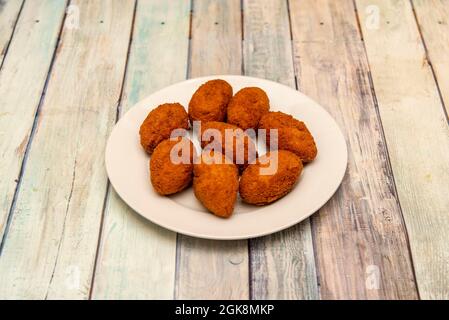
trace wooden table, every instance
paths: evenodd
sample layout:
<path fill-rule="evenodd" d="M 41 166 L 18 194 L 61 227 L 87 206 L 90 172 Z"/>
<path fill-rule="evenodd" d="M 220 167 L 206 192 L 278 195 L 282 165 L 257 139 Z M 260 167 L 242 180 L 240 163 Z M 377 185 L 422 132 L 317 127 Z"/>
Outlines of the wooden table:
<path fill-rule="evenodd" d="M 449 299 L 449 134 L 447 114 L 449 106 L 449 0 L 175 0 L 1 0 L 0 5 L 0 198 L 0 298 L 73 299 L 151 298 L 328 299 Z M 176 234 L 144 220 L 122 202 L 108 182 L 104 166 L 104 150 L 107 138 L 116 120 L 142 98 L 163 87 L 186 78 L 215 74 L 243 74 L 270 79 L 296 88 L 326 107 L 344 131 L 349 149 L 349 164 L 343 183 L 334 197 L 308 220 L 283 232 L 247 241 L 207 241 Z"/>

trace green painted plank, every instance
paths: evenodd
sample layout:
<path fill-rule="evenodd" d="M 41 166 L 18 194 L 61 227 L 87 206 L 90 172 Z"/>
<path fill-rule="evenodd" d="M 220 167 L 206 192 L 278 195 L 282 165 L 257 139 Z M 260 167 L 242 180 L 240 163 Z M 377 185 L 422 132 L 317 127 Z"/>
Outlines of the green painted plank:
<path fill-rule="evenodd" d="M 318 291 L 311 230 L 309 219 L 287 230 L 269 236 L 250 240 L 251 270 L 252 291 L 251 295 L 253 299 L 318 299 Z M 244 69 L 246 75 L 269 79 L 295 88 L 295 81 L 287 1 L 270 0 L 264 1 L 245 0 L 243 9 L 244 15 Z"/>
<path fill-rule="evenodd" d="M 357 21 L 352 0 L 323 0 L 319 2 L 312 0 L 290 1 L 290 7 L 294 54 L 299 90 L 303 92 L 324 106 L 335 119 L 345 135 L 348 147 L 348 167 L 341 185 L 334 196 L 311 218 L 317 268 L 320 284 L 320 297 L 324 299 L 417 299 L 417 294 L 405 227 L 403 222 L 382 130 L 382 125 L 377 115 L 375 100 L 370 85 L 369 68 L 358 28 Z"/>
<path fill-rule="evenodd" d="M 107 183 L 104 161 L 104 149 L 109 132 L 115 121 L 117 102 L 120 96 L 134 12 L 135 1 L 93 0 L 73 0 L 71 4 L 70 11 L 74 16 L 67 17 L 57 54 L 29 153 L 10 227 L 0 261 L 0 297 L 39 299 L 71 298 L 76 299 L 88 299 L 94 265 Z M 51 16 L 55 15 L 55 6 L 59 4 L 63 8 L 60 0 L 49 1 L 45 12 Z M 79 12 L 79 24 L 74 24 L 75 12 Z M 26 24 L 35 21 L 27 19 Z"/>
<path fill-rule="evenodd" d="M 105 213 L 103 230 L 92 297 L 96 299 L 173 299 L 176 261 L 176 234 L 147 221 L 136 213 L 123 202 L 111 187 Z M 190 17 L 190 1 L 140 0 L 137 5 L 135 22 L 123 96 L 122 114 L 129 110 L 132 106 L 153 92 L 163 87 L 185 79 L 187 71 Z"/>
<path fill-rule="evenodd" d="M 375 0 L 356 0 L 367 53 L 382 122 L 398 193 L 408 233 L 420 297 L 424 299 L 449 299 L 449 293 L 449 172 L 449 133 L 447 120 L 431 68 L 426 58 L 425 48 L 421 39 L 411 3 L 407 1 Z M 369 6 L 376 8 L 380 14 L 379 24 L 375 25 L 366 22 L 370 17 L 364 10 Z"/>
<path fill-rule="evenodd" d="M 66 6 L 66 1 L 44 0 L 46 1 L 30 1 L 25 4 L 15 30 L 14 36 L 8 50 L 8 55 L 0 72 L 0 141 L 1 159 L 0 174 L 2 178 L 0 182 L 0 240 L 5 232 L 8 215 L 13 199 L 26 149 L 32 129 L 34 120 L 54 53 Z M 6 11 L 11 12 L 14 1 L 6 3 L 1 15 Z M 20 3 L 16 3 L 17 10 Z M 5 35 L 0 33 L 1 37 Z"/>
<path fill-rule="evenodd" d="M 0 66 L 2 65 L 3 61 L 8 49 L 16 24 L 18 20 L 19 16 L 24 0 L 10 0 L 6 1 L 2 0 L 0 3 Z"/>

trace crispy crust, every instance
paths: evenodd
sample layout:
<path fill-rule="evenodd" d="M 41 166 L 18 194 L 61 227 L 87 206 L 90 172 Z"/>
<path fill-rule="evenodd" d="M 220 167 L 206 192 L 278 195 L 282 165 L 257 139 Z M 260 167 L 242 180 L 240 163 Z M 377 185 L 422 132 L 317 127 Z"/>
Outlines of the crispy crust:
<path fill-rule="evenodd" d="M 270 129 L 278 129 L 278 149 L 288 150 L 299 156 L 303 162 L 309 162 L 315 160 L 317 153 L 317 148 L 313 137 L 304 123 L 287 114 L 280 112 L 269 112 L 262 117 L 259 123 L 259 129 L 267 129 L 266 140 L 268 147 L 270 143 Z"/>
<path fill-rule="evenodd" d="M 187 113 L 182 105 L 178 103 L 165 103 L 152 110 L 147 116 L 141 125 L 139 133 L 140 135 L 140 143 L 146 152 L 151 155 L 158 144 L 162 141 L 169 138 L 173 130 L 178 129 L 188 129 L 189 127 L 188 117 Z"/>
<path fill-rule="evenodd" d="M 176 193 L 186 188 L 190 185 L 193 178 L 193 169 L 194 147 L 192 143 L 189 139 L 179 137 L 175 139 L 168 139 L 161 142 L 155 149 L 150 160 L 150 180 L 156 192 L 162 195 L 168 195 Z M 170 154 L 173 149 L 175 152 L 179 150 L 178 155 L 186 156 L 187 163 L 175 163 L 171 161 Z M 187 150 L 188 154 L 183 153 Z"/>
<path fill-rule="evenodd" d="M 190 101 L 188 110 L 190 121 L 201 121 L 205 122 L 212 121 L 225 121 L 227 106 L 233 94 L 233 90 L 230 84 L 225 81 L 217 78 L 216 80 L 212 80 L 205 83 L 200 86 L 193 95 Z"/>
<path fill-rule="evenodd" d="M 269 111 L 270 106 L 269 103 L 269 99 L 265 91 L 257 87 L 246 87 L 237 92 L 231 100 L 228 106 L 227 113 L 227 122 L 237 126 L 244 130 L 252 128 L 253 129 L 257 129 L 260 118 Z"/>
<path fill-rule="evenodd" d="M 227 218 L 231 216 L 233 212 L 239 186 L 237 166 L 228 160 L 226 162 L 226 157 L 219 152 L 212 152 L 210 158 L 207 154 L 207 152 L 203 152 L 201 156 L 201 162 L 194 165 L 194 178 L 193 183 L 194 193 L 197 199 L 211 212 L 215 215 L 223 218 Z M 214 157 L 220 161 L 213 161 Z"/>
<path fill-rule="evenodd" d="M 241 198 L 248 203 L 256 205 L 265 205 L 274 202 L 287 194 L 292 190 L 302 171 L 303 167 L 300 158 L 291 152 L 283 150 L 278 150 L 267 154 L 259 158 L 256 164 L 252 164 L 247 167 L 243 173 L 240 182 L 239 189 Z M 277 153 L 277 169 L 275 173 L 268 175 L 261 174 L 260 168 L 267 168 L 276 158 Z M 272 156 L 271 160 L 268 159 Z"/>
<path fill-rule="evenodd" d="M 221 136 L 221 141 L 218 142 L 221 147 L 221 152 L 234 161 L 233 162 L 238 165 L 240 171 L 242 171 L 249 163 L 254 161 L 257 156 L 255 144 L 248 135 L 244 133 L 242 129 L 234 125 L 222 122 L 211 121 L 201 125 L 201 135 L 200 140 L 202 148 L 204 148 L 215 140 L 213 136 L 208 137 L 203 134 L 210 129 L 215 129 L 219 131 Z M 233 132 L 233 139 L 227 139 L 226 137 Z"/>

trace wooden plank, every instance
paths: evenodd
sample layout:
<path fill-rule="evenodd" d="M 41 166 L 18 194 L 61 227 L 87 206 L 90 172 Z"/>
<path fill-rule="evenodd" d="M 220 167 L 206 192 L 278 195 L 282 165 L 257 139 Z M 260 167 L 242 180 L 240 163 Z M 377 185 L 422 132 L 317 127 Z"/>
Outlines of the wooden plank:
<path fill-rule="evenodd" d="M 1 159 L 0 174 L 2 178 L 0 182 L 0 239 L 2 238 L 6 227 L 8 217 L 19 177 L 23 159 L 32 129 L 35 116 L 44 87 L 55 49 L 64 14 L 66 3 L 59 1 L 56 5 L 54 1 L 46 0 L 44 1 L 32 1 L 25 4 L 21 16 L 17 23 L 14 36 L 9 48 L 9 54 L 0 72 L 0 141 Z M 6 4 L 1 14 L 12 12 L 14 0 Z M 1 32 L 0 37 L 5 36 Z M 16 6 L 21 7 L 17 2 Z"/>
<path fill-rule="evenodd" d="M 239 1 L 235 0 L 226 1 L 196 0 L 192 0 L 193 5 L 191 33 L 191 56 L 189 66 L 189 77 L 196 77 L 217 74 L 241 74 L 242 55 L 241 48 L 242 35 L 241 24 L 241 6 Z"/>
<path fill-rule="evenodd" d="M 309 219 L 285 231 L 268 236 L 250 240 L 251 271 L 251 298 L 256 299 L 318 299 L 318 291 L 311 231 Z M 246 75 L 270 79 L 295 88 L 295 80 L 293 63 L 288 10 L 286 1 L 269 0 L 265 1 L 245 0 L 243 9 L 244 15 L 244 69 Z"/>
<path fill-rule="evenodd" d="M 416 12 L 416 16 L 428 55 L 429 62 L 433 68 L 444 103 L 447 113 L 449 113 L 449 32 L 449 0 L 413 0 L 412 3 Z"/>
<path fill-rule="evenodd" d="M 92 297 L 100 299 L 173 299 L 174 287 L 176 256 L 176 234 L 149 222 L 139 216 L 128 207 L 111 188 L 106 208 L 102 236 Z M 185 79 L 187 70 L 190 18 L 190 1 L 140 0 L 137 4 L 135 22 L 123 96 L 122 114 L 129 110 L 133 105 L 156 90 L 171 84 Z"/>
<path fill-rule="evenodd" d="M 36 130 L 29 153 L 13 217 L 0 262 L 0 296 L 10 298 L 75 298 L 79 299 L 88 297 L 99 235 L 100 224 L 106 191 L 107 181 L 104 165 L 103 152 L 108 134 L 116 118 L 116 109 L 122 83 L 134 11 L 135 1 L 93 0 L 73 0 L 70 4 L 79 10 L 80 20 L 78 28 L 71 24 L 65 24 L 55 62 L 39 117 Z M 59 1 L 51 1 L 55 6 Z"/>
<path fill-rule="evenodd" d="M 248 241 L 217 241 L 203 240 L 179 235 L 178 242 L 177 279 L 175 290 L 175 298 L 183 299 L 249 299 L 248 271 Z M 241 11 L 240 0 L 223 1 L 205 0 L 198 0 L 193 2 L 193 11 L 191 37 L 190 77 L 195 77 L 213 74 L 240 74 L 242 61 L 241 54 Z"/>
<path fill-rule="evenodd" d="M 449 138 L 447 122 L 433 75 L 429 66 L 411 6 L 410 1 L 389 1 L 385 0 L 363 1 L 356 1 L 380 112 L 400 201 L 408 231 L 420 297 L 426 299 L 447 299 L 449 295 L 449 252 L 448 248 L 449 238 L 447 231 L 449 227 Z M 380 15 L 380 21 L 376 29 L 366 22 L 368 18 L 364 10 L 368 5 L 376 6 Z"/>
<path fill-rule="evenodd" d="M 19 16 L 24 0 L 11 0 L 7 1 L 0 1 L 0 66 L 2 66 L 4 58 L 6 54 Z"/>
<path fill-rule="evenodd" d="M 407 242 L 407 237 L 395 191 L 394 181 L 390 170 L 387 151 L 382 134 L 382 127 L 376 112 L 376 107 L 370 86 L 368 65 L 358 29 L 352 0 L 335 1 L 331 0 L 290 1 L 291 20 L 294 44 L 295 62 L 300 90 L 325 106 L 342 128 L 347 140 L 349 159 L 346 175 L 338 191 L 324 207 L 311 219 L 320 284 L 321 298 L 328 299 L 417 299 L 417 294 Z"/>

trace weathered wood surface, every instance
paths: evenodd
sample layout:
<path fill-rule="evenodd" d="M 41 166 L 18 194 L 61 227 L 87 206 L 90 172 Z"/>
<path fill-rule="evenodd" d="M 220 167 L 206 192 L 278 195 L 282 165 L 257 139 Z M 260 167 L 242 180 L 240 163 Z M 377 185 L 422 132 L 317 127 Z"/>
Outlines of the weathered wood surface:
<path fill-rule="evenodd" d="M 0 261 L 0 296 L 4 298 L 88 298 L 98 240 L 107 182 L 104 166 L 103 152 L 92 152 L 96 150 L 104 150 L 107 136 L 116 118 L 116 109 L 123 78 L 134 9 L 134 1 L 92 0 L 71 1 L 71 5 L 79 9 L 79 24 L 65 24 L 44 100 L 37 121 L 36 130 L 29 153 L 10 227 Z M 61 1 L 50 1 L 52 5 L 47 13 L 51 17 L 55 15 L 54 8 Z"/>
<path fill-rule="evenodd" d="M 13 39 L 9 45 L 8 54 L 0 71 L 0 148 L 1 152 L 0 181 L 0 239 L 2 238 L 6 228 L 8 217 L 21 170 L 23 160 L 31 133 L 36 112 L 39 105 L 56 46 L 64 15 L 66 5 L 64 1 L 55 2 L 50 0 L 43 1 L 31 1 L 26 3 L 17 22 Z M 2 15 L 12 11 L 14 0 L 5 4 Z M 7 32 L 6 28 L 2 28 L 2 32 Z M 5 20 L 0 20 L 2 25 Z M 1 32 L 0 37 L 5 36 Z M 5 18 L 10 22 L 13 20 Z"/>
<path fill-rule="evenodd" d="M 403 224 L 382 132 L 382 126 L 377 115 L 375 101 L 370 88 L 369 71 L 358 29 L 352 0 L 337 1 L 329 0 L 318 1 L 290 1 L 290 8 L 295 60 L 299 90 L 321 103 L 334 117 L 345 133 L 349 152 L 349 162 L 345 178 L 337 193 L 312 219 L 312 224 L 320 285 L 321 299 L 365 299 L 418 298 L 407 243 L 406 231 Z"/>
<path fill-rule="evenodd" d="M 427 53 L 428 63 L 432 66 L 447 113 L 449 113 L 449 26 L 449 0 L 413 0 L 412 4 L 414 8 L 417 20 Z"/>
<path fill-rule="evenodd" d="M 428 63 L 410 1 L 364 0 L 356 0 L 357 6 L 381 118 L 400 201 L 408 232 L 420 296 L 425 299 L 436 298 L 449 299 L 449 252 L 448 248 L 449 210 L 449 134 L 447 121 L 432 71 Z M 380 20 L 377 28 L 367 23 L 367 17 L 364 13 L 364 8 L 369 5 L 377 7 L 380 13 Z"/>
<path fill-rule="evenodd" d="M 318 299 L 318 291 L 310 223 L 308 219 L 306 221 L 284 231 L 268 236 L 250 240 L 251 298 L 256 299 Z M 246 75 L 269 79 L 295 88 L 295 81 L 290 33 L 288 6 L 286 1 L 269 0 L 265 1 L 245 0 L 243 4 L 244 22 L 244 70 Z M 277 106 L 272 106 L 273 111 Z"/>
<path fill-rule="evenodd" d="M 176 285 L 176 299 L 249 299 L 248 241 L 214 241 L 198 239 L 178 234 L 178 251 Z M 241 74 L 242 56 L 241 11 L 240 0 L 223 1 L 205 0 L 195 0 L 193 4 L 189 77 L 195 77 L 213 74 Z"/>
<path fill-rule="evenodd" d="M 176 234 L 147 221 L 132 210 L 120 199 L 111 186 L 106 206 L 102 236 L 92 297 L 96 299 L 172 299 L 174 295 L 174 288 L 176 257 Z M 122 115 L 135 104 L 153 92 L 168 85 L 181 81 L 186 78 L 189 42 L 190 10 L 190 1 L 138 0 L 134 28 L 121 107 Z"/>
<path fill-rule="evenodd" d="M 18 19 L 24 0 L 11 0 L 7 1 L 0 1 L 0 67 L 2 64 L 5 56 L 8 50 L 11 39 L 17 23 Z"/>
<path fill-rule="evenodd" d="M 449 299 L 449 255 L 447 230 L 449 226 L 449 138 L 447 120 L 449 100 L 449 0 L 285 0 L 177 1 L 147 0 L 72 0 L 63 25 L 66 0 L 0 0 L 0 147 L 1 151 L 0 184 L 0 298 L 79 298 L 83 299 L 200 298 L 372 299 L 411 298 L 436 298 Z M 120 116 L 149 93 L 185 78 L 215 74 L 242 74 L 270 79 L 297 88 L 323 105 L 333 115 L 345 133 L 350 154 L 347 175 L 335 196 L 311 220 L 274 235 L 248 241 L 209 241 L 178 235 L 147 222 L 129 209 L 107 183 L 102 154 L 91 150 L 103 150 L 119 109 Z"/>

